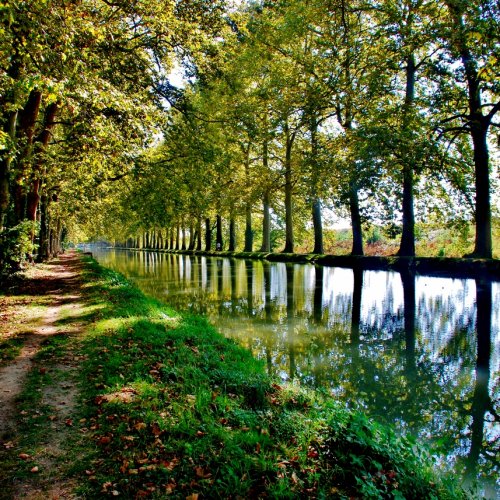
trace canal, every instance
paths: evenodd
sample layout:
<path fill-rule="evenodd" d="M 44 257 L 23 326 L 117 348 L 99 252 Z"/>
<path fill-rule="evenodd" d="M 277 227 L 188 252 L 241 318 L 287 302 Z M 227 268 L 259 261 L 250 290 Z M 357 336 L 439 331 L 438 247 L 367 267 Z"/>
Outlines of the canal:
<path fill-rule="evenodd" d="M 438 467 L 455 472 L 469 485 L 478 482 L 480 494 L 490 498 L 500 498 L 500 283 L 483 279 L 456 279 L 420 276 L 407 273 L 355 270 L 311 265 L 148 252 L 93 249 L 94 255 L 101 264 L 119 271 L 136 283 L 143 291 L 179 309 L 206 315 L 223 334 L 236 340 L 264 362 L 269 373 L 281 379 L 328 391 L 333 396 L 381 421 L 389 423 L 431 447 Z"/>

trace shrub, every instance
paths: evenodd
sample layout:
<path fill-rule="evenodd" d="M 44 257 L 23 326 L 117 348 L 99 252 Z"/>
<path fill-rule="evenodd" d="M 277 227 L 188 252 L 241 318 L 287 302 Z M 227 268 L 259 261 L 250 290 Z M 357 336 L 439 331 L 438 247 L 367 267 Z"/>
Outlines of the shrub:
<path fill-rule="evenodd" d="M 38 225 L 36 222 L 25 220 L 16 226 L 7 229 L 0 233 L 0 273 L 9 273 L 14 272 L 22 268 L 25 263 L 31 259 L 37 247 L 32 240 L 32 235 L 37 233 Z"/>

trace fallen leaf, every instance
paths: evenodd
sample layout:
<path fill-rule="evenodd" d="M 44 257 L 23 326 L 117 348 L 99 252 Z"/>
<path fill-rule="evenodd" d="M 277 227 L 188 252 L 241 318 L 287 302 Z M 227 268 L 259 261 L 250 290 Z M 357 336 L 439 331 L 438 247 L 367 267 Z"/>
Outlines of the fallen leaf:
<path fill-rule="evenodd" d="M 160 428 L 158 423 L 154 422 L 151 427 L 152 427 L 151 431 L 154 436 L 160 436 L 162 432 Z"/>
<path fill-rule="evenodd" d="M 69 427 L 73 426 L 73 420 L 71 419 L 67 419 L 65 422 L 66 426 L 70 426 Z"/>
<path fill-rule="evenodd" d="M 211 477 L 211 473 L 205 471 L 203 467 L 199 466 L 195 468 L 196 475 L 201 478 L 207 478 Z"/>
<path fill-rule="evenodd" d="M 32 457 L 28 454 L 24 453 L 21 453 L 17 456 L 21 459 L 23 460 L 27 460 Z"/>
<path fill-rule="evenodd" d="M 33 473 L 38 473 L 39 471 L 39 470 L 38 466 L 36 466 L 32 468 L 31 471 Z"/>

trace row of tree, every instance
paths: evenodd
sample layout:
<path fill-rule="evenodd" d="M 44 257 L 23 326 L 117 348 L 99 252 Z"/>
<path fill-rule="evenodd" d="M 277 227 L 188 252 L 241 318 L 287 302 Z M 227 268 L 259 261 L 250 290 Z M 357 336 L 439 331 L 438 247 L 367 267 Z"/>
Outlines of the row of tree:
<path fill-rule="evenodd" d="M 380 221 L 401 236 L 399 255 L 415 255 L 415 220 L 435 217 L 455 221 L 474 221 L 476 229 L 474 256 L 492 257 L 492 211 L 497 210 L 495 188 L 498 164 L 490 160 L 489 150 L 496 152 L 494 118 L 500 107 L 499 52 L 500 12 L 495 0 L 289 0 L 243 3 L 237 7 L 199 0 L 134 2 L 99 0 L 46 0 L 42 2 L 4 2 L 0 5 L 1 99 L 0 222 L 4 236 L 24 220 L 39 221 L 42 256 L 49 254 L 47 237 L 58 239 L 65 226 L 74 238 L 96 235 L 135 240 L 147 232 L 175 234 L 179 227 L 189 231 L 191 242 L 185 247 L 201 246 L 201 232 L 205 230 L 205 246 L 211 247 L 211 220 L 217 229 L 216 246 L 222 248 L 223 219 L 229 230 L 229 249 L 236 248 L 236 221 L 244 220 L 244 251 L 254 249 L 255 217 L 261 219 L 261 251 L 271 250 L 271 224 L 284 224 L 286 252 L 294 252 L 296 228 L 313 227 L 315 253 L 323 253 L 323 208 L 351 219 L 354 254 L 363 254 L 363 221 Z M 183 64 L 186 85 L 176 89 L 167 79 L 175 58 Z"/>
<path fill-rule="evenodd" d="M 183 92 L 166 89 L 164 95 L 171 105 L 163 143 L 144 157 L 143 176 L 124 197 L 128 209 L 126 219 L 136 222 L 131 231 L 159 228 L 191 227 L 190 234 L 199 233 L 206 217 L 228 220 L 230 249 L 234 248 L 235 221 L 245 220 L 245 251 L 253 250 L 252 216 L 258 215 L 262 222 L 262 251 L 270 251 L 270 217 L 283 221 L 285 228 L 285 252 L 294 252 L 294 228 L 309 224 L 314 230 L 314 253 L 323 253 L 322 207 L 326 206 L 350 217 L 353 236 L 352 254 L 363 255 L 363 221 L 381 221 L 401 235 L 399 255 L 415 255 L 415 220 L 439 216 L 443 219 L 476 222 L 475 256 L 492 257 L 492 200 L 499 200 L 495 193 L 497 163 L 489 161 L 489 147 L 494 147 L 494 118 L 499 109 L 499 10 L 496 2 L 361 0 L 289 0 L 281 2 L 253 3 L 228 14 L 226 27 L 210 51 L 200 52 L 185 61 L 191 82 Z"/>

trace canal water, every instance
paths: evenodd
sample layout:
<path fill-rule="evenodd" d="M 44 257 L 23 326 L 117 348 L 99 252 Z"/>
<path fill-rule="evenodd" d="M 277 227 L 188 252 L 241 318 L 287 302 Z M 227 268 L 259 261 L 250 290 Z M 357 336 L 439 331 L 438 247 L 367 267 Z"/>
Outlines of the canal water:
<path fill-rule="evenodd" d="M 179 309 L 206 315 L 224 335 L 235 339 L 264 361 L 269 373 L 281 379 L 327 390 L 335 397 L 381 421 L 390 423 L 402 432 L 410 433 L 432 448 L 438 467 L 452 471 L 469 483 L 477 481 L 481 495 L 500 499 L 500 283 L 482 279 L 453 279 L 413 275 L 409 273 L 366 271 L 310 265 L 159 253 L 92 249 L 101 264 L 119 271 L 132 280 L 145 292 Z"/>

